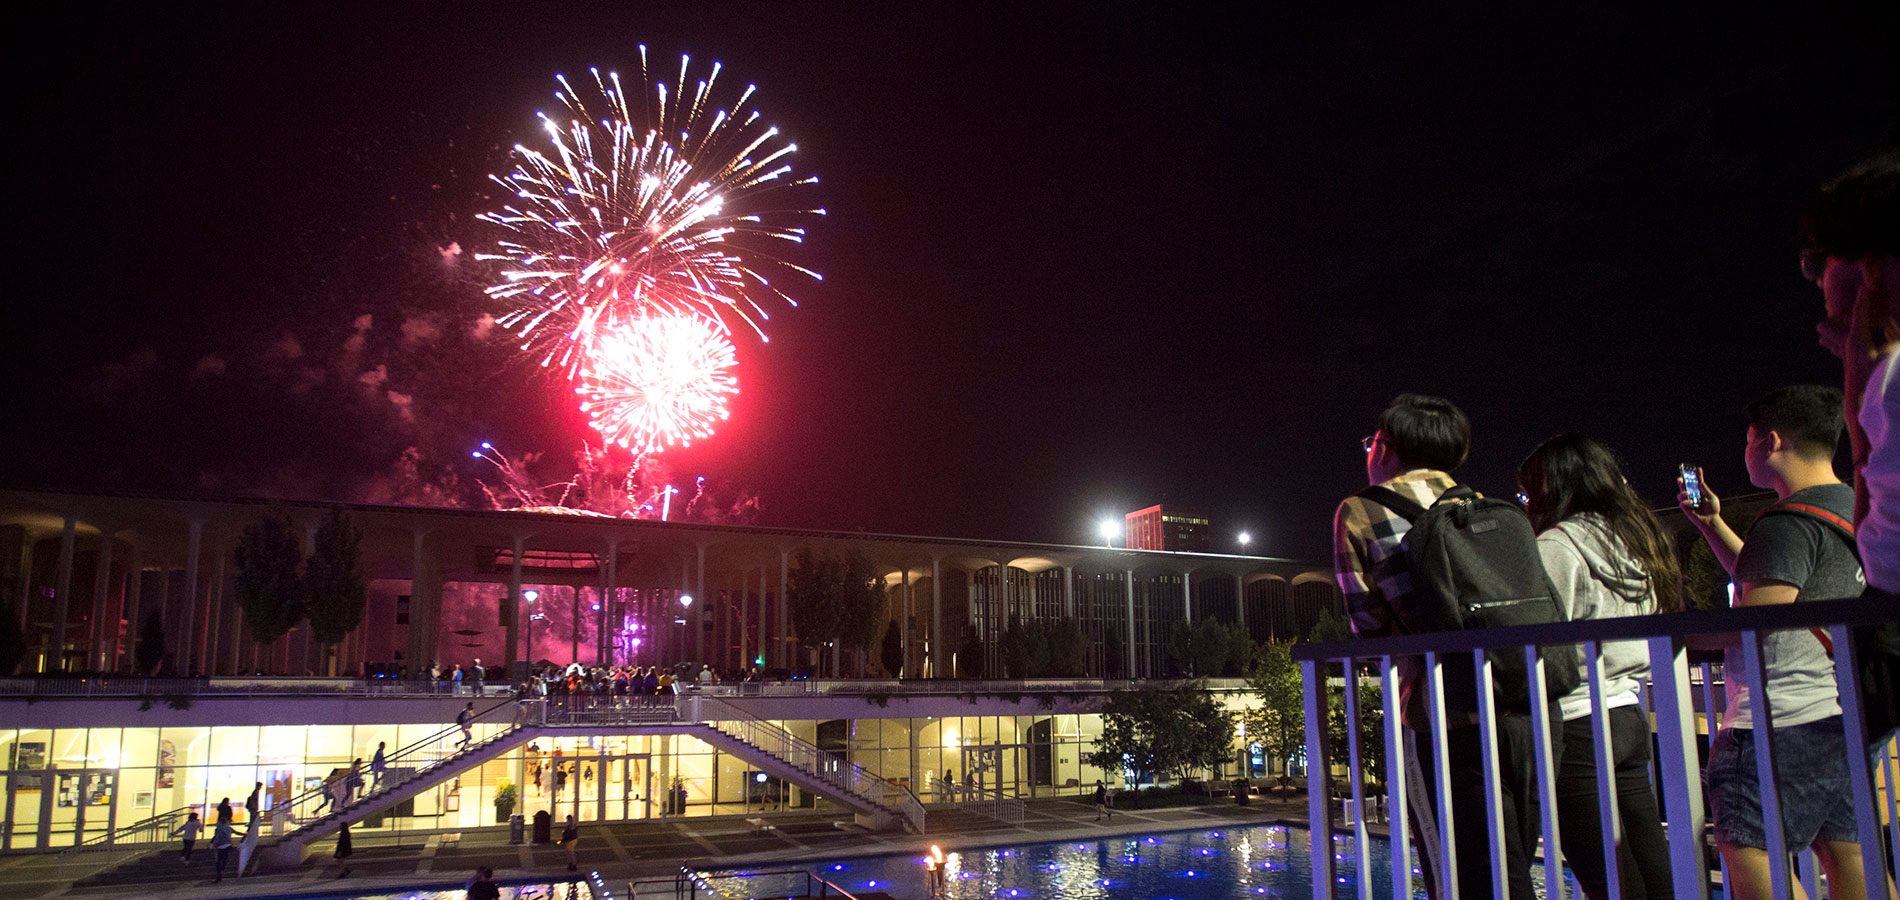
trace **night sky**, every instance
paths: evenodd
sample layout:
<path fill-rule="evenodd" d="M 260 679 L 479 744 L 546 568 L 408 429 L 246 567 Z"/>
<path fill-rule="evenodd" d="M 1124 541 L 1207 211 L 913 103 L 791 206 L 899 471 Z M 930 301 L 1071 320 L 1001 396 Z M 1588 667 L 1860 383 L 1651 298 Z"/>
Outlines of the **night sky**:
<path fill-rule="evenodd" d="M 1900 140 L 1900 22 L 1859 13 L 1613 10 L 1571 3 L 1505 13 L 1357 3 L 1329 12 L 1184 14 L 1162 4 L 680 4 L 257 4 L 39 8 L 9 31 L 10 145 L 5 485 L 350 500 L 416 499 L 393 487 L 405 448 L 445 496 L 468 495 L 476 442 L 543 456 L 536 469 L 552 482 L 589 433 L 566 388 L 471 329 L 492 305 L 470 252 L 447 263 L 439 248 L 488 249 L 498 234 L 473 216 L 494 207 L 513 143 L 544 144 L 533 113 L 556 110 L 554 74 L 638 69 L 637 43 L 669 72 L 683 52 L 761 90 L 753 104 L 799 145 L 794 165 L 823 179 L 812 196 L 831 213 L 793 258 L 827 276 L 771 321 L 771 343 L 739 339 L 741 392 L 721 433 L 665 459 L 677 476 L 759 494 L 761 525 L 1091 543 L 1099 518 L 1163 501 L 1211 512 L 1221 550 L 1250 529 L 1256 552 L 1323 558 L 1333 504 L 1365 483 L 1360 439 L 1392 394 L 1413 389 L 1452 397 L 1475 423 L 1467 480 L 1488 493 L 1514 493 L 1514 466 L 1544 436 L 1580 429 L 1621 450 L 1636 488 L 1658 505 L 1671 501 L 1676 462 L 1703 463 L 1717 492 L 1743 491 L 1741 405 L 1762 390 L 1797 381 L 1839 383 L 1838 363 L 1812 340 L 1821 297 L 1795 267 L 1792 222 L 1800 197 L 1830 172 Z"/>

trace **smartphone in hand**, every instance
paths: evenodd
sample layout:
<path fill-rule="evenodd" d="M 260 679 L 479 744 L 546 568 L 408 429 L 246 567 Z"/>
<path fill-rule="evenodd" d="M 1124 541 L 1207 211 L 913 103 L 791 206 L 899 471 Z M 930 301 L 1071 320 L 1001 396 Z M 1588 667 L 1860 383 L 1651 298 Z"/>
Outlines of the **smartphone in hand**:
<path fill-rule="evenodd" d="M 1688 495 L 1691 507 L 1699 511 L 1705 511 L 1708 505 L 1699 480 L 1699 467 L 1689 463 L 1684 463 L 1679 466 L 1679 476 L 1684 489 Z"/>

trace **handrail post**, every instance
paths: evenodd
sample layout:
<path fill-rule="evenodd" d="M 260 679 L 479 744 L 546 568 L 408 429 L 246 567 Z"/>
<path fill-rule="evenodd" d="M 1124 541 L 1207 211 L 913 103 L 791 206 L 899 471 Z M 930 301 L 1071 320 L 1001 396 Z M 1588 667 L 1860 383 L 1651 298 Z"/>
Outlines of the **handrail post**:
<path fill-rule="evenodd" d="M 1359 713 L 1356 659 L 1348 658 L 1344 663 L 1344 708 L 1346 719 L 1350 782 L 1353 808 L 1355 852 L 1354 860 L 1356 880 L 1363 894 L 1369 892 L 1371 879 L 1368 825 L 1366 821 L 1365 789 L 1359 733 Z"/>
<path fill-rule="evenodd" d="M 1830 627 L 1835 652 L 1836 674 L 1845 733 L 1848 770 L 1858 835 L 1863 849 L 1861 855 L 1865 884 L 1870 897 L 1882 892 L 1886 877 L 1883 863 L 1882 832 L 1871 765 L 1871 741 L 1858 697 L 1862 696 L 1858 655 L 1850 627 L 1837 624 Z"/>
<path fill-rule="evenodd" d="M 1743 656 L 1753 717 L 1751 725 L 1765 834 L 1769 859 L 1771 886 L 1775 900 L 1791 900 L 1793 892 L 1773 751 L 1772 709 L 1765 685 L 1763 634 L 1758 628 L 1741 631 Z"/>
<path fill-rule="evenodd" d="M 1304 659 L 1301 663 L 1307 735 L 1307 784 L 1312 887 L 1314 900 L 1330 900 L 1335 880 L 1335 871 L 1331 845 L 1333 833 L 1329 799 L 1330 771 L 1323 740 L 1327 723 L 1326 683 L 1320 661 Z"/>
<path fill-rule="evenodd" d="M 1622 880 L 1618 849 L 1625 844 L 1615 783 L 1615 764 L 1604 680 L 1605 676 L 1601 644 L 1596 641 L 1585 641 L 1583 651 L 1591 704 L 1591 719 L 1599 810 L 1599 825 L 1602 835 L 1605 881 L 1609 896 L 1620 900 Z"/>
<path fill-rule="evenodd" d="M 1499 758 L 1500 718 L 1491 676 L 1491 662 L 1485 649 L 1473 650 L 1480 731 L 1480 751 L 1485 781 L 1485 831 L 1490 852 L 1490 870 L 1493 897 L 1509 897 L 1509 876 L 1503 817 L 1502 771 Z"/>
<path fill-rule="evenodd" d="M 1545 667 L 1539 647 L 1533 644 L 1523 647 L 1529 677 L 1530 697 L 1530 711 L 1533 734 L 1531 749 L 1534 764 L 1536 797 L 1540 811 L 1545 865 L 1545 889 L 1547 900 L 1562 900 L 1564 879 L 1561 865 L 1557 861 L 1560 857 L 1561 837 L 1556 809 L 1555 772 L 1552 745 L 1561 727 L 1561 722 L 1553 728 Z"/>
<path fill-rule="evenodd" d="M 1381 690 L 1384 709 L 1384 736 L 1386 751 L 1389 832 L 1392 856 L 1391 863 L 1392 897 L 1396 900 L 1412 900 L 1411 884 L 1410 845 L 1411 840 L 1407 769 L 1408 749 L 1402 722 L 1401 687 L 1400 675 L 1394 658 L 1388 655 L 1381 658 Z"/>
<path fill-rule="evenodd" d="M 1685 649 L 1679 636 L 1652 637 L 1648 643 L 1653 683 L 1651 697 L 1657 720 L 1656 727 L 1662 783 L 1668 825 L 1672 878 L 1676 896 L 1708 900 L 1709 892 L 1703 837 L 1706 820 L 1703 804 L 1700 762 L 1695 742 L 1694 713 Z M 1714 722 L 1712 708 L 1704 711 Z"/>
<path fill-rule="evenodd" d="M 1448 900 L 1458 900 L 1457 855 L 1454 834 L 1448 752 L 1448 740 L 1442 664 L 1437 652 L 1428 652 L 1425 656 L 1424 682 L 1427 693 L 1427 708 L 1431 731 L 1430 739 L 1433 747 L 1433 771 L 1425 776 L 1432 779 L 1436 796 L 1435 807 L 1439 861 L 1435 874 L 1440 882 L 1440 896 Z"/>

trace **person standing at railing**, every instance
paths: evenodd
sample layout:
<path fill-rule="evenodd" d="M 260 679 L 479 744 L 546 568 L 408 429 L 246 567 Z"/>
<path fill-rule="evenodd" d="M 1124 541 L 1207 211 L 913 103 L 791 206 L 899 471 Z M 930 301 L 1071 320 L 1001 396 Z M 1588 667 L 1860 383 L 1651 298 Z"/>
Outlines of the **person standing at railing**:
<path fill-rule="evenodd" d="M 1564 434 L 1545 441 L 1519 465 L 1518 476 L 1545 568 L 1572 622 L 1680 611 L 1680 572 L 1673 544 L 1656 517 L 1629 486 L 1613 451 L 1583 434 Z M 1622 900 L 1664 899 L 1674 896 L 1661 813 L 1649 778 L 1651 727 L 1638 698 L 1651 664 L 1645 643 L 1625 640 L 1602 645 L 1603 685 L 1618 813 L 1623 839 L 1617 848 Z M 1563 854 L 1585 894 L 1593 900 L 1609 897 L 1597 786 L 1596 731 L 1587 676 L 1559 701 L 1562 724 L 1554 736 L 1557 811 Z"/>
<path fill-rule="evenodd" d="M 1856 537 L 1867 580 L 1862 600 L 1900 609 L 1900 152 L 1889 151 L 1849 169 L 1812 196 L 1804 209 L 1800 237 L 1802 274 L 1822 289 L 1826 317 L 1817 327 L 1822 345 L 1843 360 L 1844 413 L 1850 440 L 1857 497 L 1855 515 Z M 1861 704 L 1872 743 L 1881 744 L 1900 728 L 1900 621 L 1857 630 L 1861 670 Z"/>
<path fill-rule="evenodd" d="M 1701 506 L 1684 490 L 1677 495 L 1682 510 L 1695 523 L 1734 582 L 1736 607 L 1854 598 L 1862 593 L 1863 577 L 1851 531 L 1855 494 L 1834 472 L 1833 459 L 1843 428 L 1841 391 L 1804 384 L 1772 391 L 1749 404 L 1744 460 L 1752 484 L 1775 491 L 1779 500 L 1756 519 L 1745 542 L 1720 516 L 1720 500 L 1700 470 Z M 1849 786 L 1846 745 L 1834 665 L 1824 631 L 1782 630 L 1761 635 L 1764 677 L 1778 770 L 1775 774 L 1785 841 L 1789 851 L 1811 846 L 1828 874 L 1833 898 L 1845 900 L 1867 896 Z M 1755 720 L 1764 712 L 1747 687 L 1746 658 L 1736 638 L 1722 639 L 1728 712 L 1710 746 L 1706 775 L 1717 847 L 1729 869 L 1733 895 L 1741 900 L 1764 900 L 1772 895 L 1771 871 L 1754 744 Z"/>
<path fill-rule="evenodd" d="M 1447 399 L 1402 393 L 1379 415 L 1377 431 L 1362 440 L 1367 483 L 1395 492 L 1402 498 L 1427 509 L 1457 485 L 1450 473 L 1463 463 L 1470 448 L 1470 426 L 1465 414 Z M 1412 523 L 1392 509 L 1358 494 L 1341 501 L 1333 525 L 1335 574 L 1356 636 L 1382 637 L 1395 635 L 1411 585 L 1401 544 Z M 1465 897 L 1491 897 L 1486 781 L 1477 716 L 1455 710 L 1447 729 L 1448 758 L 1438 762 L 1449 769 L 1459 895 Z M 1423 774 L 1433 769 L 1434 757 L 1420 659 L 1403 657 L 1397 660 L 1401 679 L 1408 809 L 1428 896 L 1437 900 L 1443 874 L 1435 800 L 1436 780 Z M 1536 840 L 1532 758 L 1533 737 L 1529 714 L 1507 711 L 1498 714 L 1498 797 L 1501 805 L 1506 867 L 1512 900 L 1532 898 L 1529 853 Z"/>

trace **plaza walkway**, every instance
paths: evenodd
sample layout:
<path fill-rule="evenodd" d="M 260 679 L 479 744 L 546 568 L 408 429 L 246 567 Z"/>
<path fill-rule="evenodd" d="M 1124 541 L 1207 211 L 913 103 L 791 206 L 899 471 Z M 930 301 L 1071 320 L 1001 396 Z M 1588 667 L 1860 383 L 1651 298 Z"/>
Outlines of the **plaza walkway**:
<path fill-rule="evenodd" d="M 1118 812 L 1110 823 L 1097 823 L 1086 799 L 1068 798 L 1027 801 L 1021 825 L 996 821 L 971 811 L 931 808 L 928 835 L 872 832 L 840 822 L 841 814 L 781 813 L 762 817 L 774 827 L 762 832 L 742 817 L 699 817 L 583 825 L 577 854 L 582 872 L 597 871 L 616 889 L 632 879 L 670 878 L 682 864 L 699 868 L 793 862 L 846 855 L 924 852 L 932 843 L 952 850 L 1057 840 L 1081 840 L 1133 833 L 1270 822 L 1305 823 L 1304 799 L 1296 793 L 1284 801 L 1260 797 L 1248 808 L 1227 804 Z M 310 858 L 298 869 L 212 883 L 212 854 L 201 839 L 192 866 L 182 865 L 174 847 L 133 860 L 113 854 L 89 855 L 63 869 L 56 854 L 0 857 L 0 895 L 21 898 L 228 898 L 303 895 L 327 891 L 369 892 L 458 887 L 479 864 L 495 867 L 498 881 L 565 878 L 565 857 L 558 845 L 509 844 L 505 826 L 466 830 L 456 835 L 408 835 L 398 842 L 369 835 L 355 836 L 350 877 L 338 880 L 329 841 L 315 845 Z"/>

